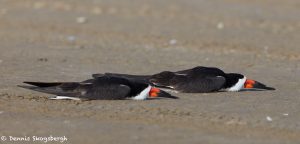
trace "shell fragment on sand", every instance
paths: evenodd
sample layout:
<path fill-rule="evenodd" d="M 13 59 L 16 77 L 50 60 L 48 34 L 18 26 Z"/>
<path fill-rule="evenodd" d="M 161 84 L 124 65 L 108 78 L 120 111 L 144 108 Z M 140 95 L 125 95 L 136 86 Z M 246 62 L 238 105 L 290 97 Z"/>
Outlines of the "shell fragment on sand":
<path fill-rule="evenodd" d="M 274 120 L 269 116 L 268 117 L 267 115 L 266 120 L 270 122 Z"/>

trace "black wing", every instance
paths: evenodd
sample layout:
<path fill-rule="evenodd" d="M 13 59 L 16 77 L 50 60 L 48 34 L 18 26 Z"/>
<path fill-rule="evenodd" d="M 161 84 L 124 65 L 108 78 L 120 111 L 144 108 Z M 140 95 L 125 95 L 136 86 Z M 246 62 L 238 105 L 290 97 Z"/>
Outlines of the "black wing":
<path fill-rule="evenodd" d="M 150 80 L 155 86 L 161 87 L 168 88 L 181 92 L 193 93 L 208 92 L 216 91 L 222 88 L 226 81 L 224 76 L 225 74 L 223 71 L 217 68 L 203 67 L 198 66 L 194 68 L 175 72 L 171 72 L 167 71 L 156 74 L 151 77 Z"/>
<path fill-rule="evenodd" d="M 220 76 L 215 77 L 207 76 L 209 77 L 205 77 L 193 79 L 185 78 L 187 79 L 183 82 L 179 82 L 173 85 L 172 87 L 176 90 L 187 93 L 200 93 L 217 91 L 223 88 L 224 85 L 226 81 L 224 77 Z"/>
<path fill-rule="evenodd" d="M 209 75 L 214 76 L 223 76 L 226 74 L 223 71 L 218 68 L 212 67 L 208 67 L 198 66 L 191 69 L 188 69 L 175 72 L 176 74 L 187 75 L 195 75 L 199 76 L 201 75 L 205 76 Z"/>
<path fill-rule="evenodd" d="M 128 97 L 131 91 L 128 80 L 121 78 L 116 77 L 102 76 L 103 77 L 99 77 L 95 78 L 95 79 L 92 86 L 87 89 L 85 96 L 89 99 L 96 99 L 109 100 L 120 99 L 124 99 Z"/>
<path fill-rule="evenodd" d="M 126 79 L 112 77 L 104 76 L 106 77 L 101 77 L 93 79 L 91 79 L 81 82 L 57 82 L 53 83 L 45 82 L 23 82 L 32 86 L 21 85 L 20 87 L 36 91 L 45 93 L 52 94 L 59 96 L 75 97 L 78 98 L 94 100 L 97 99 L 122 99 L 126 98 L 129 94 L 131 90 Z"/>

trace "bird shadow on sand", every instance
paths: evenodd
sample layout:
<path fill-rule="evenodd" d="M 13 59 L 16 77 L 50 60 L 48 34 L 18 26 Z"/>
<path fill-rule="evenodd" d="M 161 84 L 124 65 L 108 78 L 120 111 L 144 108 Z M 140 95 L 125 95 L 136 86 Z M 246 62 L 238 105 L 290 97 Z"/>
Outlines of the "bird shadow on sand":
<path fill-rule="evenodd" d="M 156 98 L 150 98 L 146 99 L 147 101 L 150 100 L 164 100 L 162 99 L 167 100 L 176 100 L 180 99 L 180 98 L 176 96 L 177 97 L 172 99 L 168 98 L 160 98 L 162 97 Z M 175 96 L 174 95 L 174 97 L 175 97 Z"/>
<path fill-rule="evenodd" d="M 259 91 L 273 91 L 276 89 L 272 90 L 260 89 L 243 89 L 236 92 L 241 92 L 254 91 L 252 92 Z M 206 92 L 206 94 L 215 93 L 228 93 L 228 91 L 221 91 L 223 90 L 220 91 Z M 196 93 L 183 93 L 186 94 L 198 94 Z M 203 93 L 197 93 L 200 94 L 205 94 Z"/>
<path fill-rule="evenodd" d="M 270 90 L 262 89 L 243 89 L 241 90 L 240 91 L 240 92 L 251 91 L 273 91 L 277 89 Z"/>

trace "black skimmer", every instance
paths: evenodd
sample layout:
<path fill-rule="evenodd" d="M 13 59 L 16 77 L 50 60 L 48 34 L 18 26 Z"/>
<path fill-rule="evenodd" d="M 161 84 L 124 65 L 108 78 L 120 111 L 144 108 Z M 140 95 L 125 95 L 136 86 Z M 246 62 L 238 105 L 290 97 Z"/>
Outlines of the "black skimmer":
<path fill-rule="evenodd" d="M 244 75 L 236 73 L 226 73 L 217 68 L 199 66 L 194 68 L 175 72 L 166 71 L 152 75 L 138 75 L 118 74 L 114 73 L 96 74 L 92 75 L 95 77 L 100 76 L 107 75 L 126 78 L 150 84 L 156 87 L 177 92 L 190 93 L 202 93 L 220 91 L 230 91 L 253 90 L 276 90 L 271 87 L 267 87 L 267 86 L 255 80 L 247 79 Z"/>
<path fill-rule="evenodd" d="M 125 99 L 129 98 L 135 100 L 144 100 L 148 98 L 163 97 L 176 99 L 177 97 L 171 95 L 165 92 L 146 83 L 142 83 L 124 78 L 109 76 L 103 76 L 92 79 L 86 80 L 82 82 L 55 82 L 51 83 L 47 82 L 23 82 L 32 86 L 20 85 L 20 87 L 40 92 L 57 95 L 50 99 L 69 99 L 78 100 L 82 99 L 89 100 L 106 100 Z"/>

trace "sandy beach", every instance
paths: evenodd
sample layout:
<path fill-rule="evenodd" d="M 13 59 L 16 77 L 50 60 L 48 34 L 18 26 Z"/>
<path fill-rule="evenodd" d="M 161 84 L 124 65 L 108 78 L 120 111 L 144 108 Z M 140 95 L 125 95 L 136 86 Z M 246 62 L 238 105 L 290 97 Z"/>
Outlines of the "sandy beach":
<path fill-rule="evenodd" d="M 139 143 L 152 144 L 178 143 L 235 144 L 267 144 L 300 143 L 300 3 L 296 0 L 188 0 L 84 0 L 50 0 L 0 0 L 0 143 L 46 143 L 42 141 L 33 141 L 33 136 L 44 137 L 67 137 L 63 143 L 82 144 L 102 143 L 129 144 Z M 151 74 L 166 70 L 175 71 L 194 67 L 196 66 L 209 66 L 218 67 L 227 72 L 237 72 L 276 88 L 276 91 L 262 91 L 228 92 L 193 94 L 173 93 L 181 99 L 160 99 L 144 101 L 121 100 L 113 101 L 71 101 L 65 100 L 57 101 L 47 99 L 48 95 L 16 87 L 24 81 L 80 81 L 90 78 L 93 73 L 109 72 L 139 74 Z M 14 141 L 11 137 L 30 137 L 29 141 Z M 61 143 L 56 140 L 48 143 Z"/>

